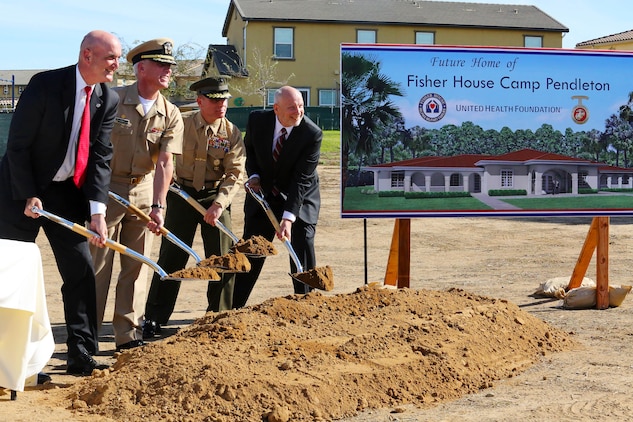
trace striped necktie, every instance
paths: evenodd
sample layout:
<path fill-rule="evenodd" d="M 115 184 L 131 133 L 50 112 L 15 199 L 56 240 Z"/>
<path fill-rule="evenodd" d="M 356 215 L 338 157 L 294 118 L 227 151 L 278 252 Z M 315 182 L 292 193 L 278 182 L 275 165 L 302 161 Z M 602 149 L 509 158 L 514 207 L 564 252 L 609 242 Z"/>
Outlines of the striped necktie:
<path fill-rule="evenodd" d="M 274 149 L 273 150 L 273 159 L 275 163 L 277 162 L 282 148 L 283 146 L 283 142 L 285 141 L 287 132 L 285 128 L 283 128 L 282 127 L 280 136 L 277 138 Z"/>

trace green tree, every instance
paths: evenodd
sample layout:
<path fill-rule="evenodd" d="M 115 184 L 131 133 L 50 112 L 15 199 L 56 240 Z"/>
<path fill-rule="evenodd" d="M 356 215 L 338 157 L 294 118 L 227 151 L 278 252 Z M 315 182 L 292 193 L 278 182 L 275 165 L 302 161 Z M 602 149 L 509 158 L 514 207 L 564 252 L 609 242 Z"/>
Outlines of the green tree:
<path fill-rule="evenodd" d="M 342 69 L 341 102 L 342 124 L 341 130 L 342 144 L 341 150 L 342 156 L 341 164 L 343 175 L 343 186 L 346 186 L 347 178 L 347 172 L 350 154 L 361 155 L 371 154 L 377 141 L 376 132 L 379 127 L 388 126 L 391 120 L 401 117 L 401 113 L 390 100 L 391 96 L 403 96 L 400 85 L 385 75 L 380 73 L 381 63 L 359 54 L 342 53 Z"/>

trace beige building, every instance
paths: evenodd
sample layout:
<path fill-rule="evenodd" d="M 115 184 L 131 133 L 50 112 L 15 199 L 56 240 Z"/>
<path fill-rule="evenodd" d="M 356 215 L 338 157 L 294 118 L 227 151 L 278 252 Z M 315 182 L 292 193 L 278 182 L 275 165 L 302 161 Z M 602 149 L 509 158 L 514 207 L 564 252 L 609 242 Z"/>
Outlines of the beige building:
<path fill-rule="evenodd" d="M 590 49 L 613 50 L 633 50 L 633 30 L 629 30 L 622 32 L 578 43 L 575 46 L 576 49 Z"/>
<path fill-rule="evenodd" d="M 339 89 L 340 43 L 378 43 L 464 45 L 561 48 L 563 35 L 570 31 L 567 27 L 534 6 L 452 2 L 397 0 L 293 0 L 276 1 L 247 0 L 231 0 L 224 23 L 222 35 L 227 38 L 227 45 L 210 45 L 204 74 L 220 74 L 232 76 L 231 87 L 238 92 L 230 102 L 230 106 L 271 106 L 273 90 L 286 82 L 302 91 L 307 106 L 338 107 Z"/>
<path fill-rule="evenodd" d="M 29 82 L 33 75 L 44 70 L 40 69 L 38 70 L 0 70 L 0 112 L 11 112 L 17 103 L 22 92 Z"/>

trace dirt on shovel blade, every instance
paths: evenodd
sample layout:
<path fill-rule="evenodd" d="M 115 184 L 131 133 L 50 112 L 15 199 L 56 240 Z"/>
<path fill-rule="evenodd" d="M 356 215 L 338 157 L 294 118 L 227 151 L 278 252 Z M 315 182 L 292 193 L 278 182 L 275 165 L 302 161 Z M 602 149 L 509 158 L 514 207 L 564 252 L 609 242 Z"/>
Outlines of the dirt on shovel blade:
<path fill-rule="evenodd" d="M 186 268 L 175 272 L 168 275 L 167 278 L 184 279 L 196 279 L 213 281 L 217 281 L 221 280 L 221 278 L 217 271 L 210 267 L 194 267 L 192 268 Z"/>
<path fill-rule="evenodd" d="M 317 267 L 301 273 L 295 273 L 291 274 L 292 277 L 314 288 L 327 291 L 331 291 L 334 287 L 333 272 L 330 266 L 323 267 Z"/>
<path fill-rule="evenodd" d="M 242 239 L 231 248 L 245 254 L 266 256 L 277 255 L 278 252 L 272 242 L 268 241 L 265 237 L 261 236 L 254 236 L 247 240 Z"/>
<path fill-rule="evenodd" d="M 237 252 L 232 252 L 220 256 L 212 255 L 200 262 L 197 266 L 204 267 L 209 267 L 214 269 L 218 272 L 228 271 L 239 272 L 246 272 L 250 271 L 251 267 L 250 261 L 248 259 L 243 253 Z"/>

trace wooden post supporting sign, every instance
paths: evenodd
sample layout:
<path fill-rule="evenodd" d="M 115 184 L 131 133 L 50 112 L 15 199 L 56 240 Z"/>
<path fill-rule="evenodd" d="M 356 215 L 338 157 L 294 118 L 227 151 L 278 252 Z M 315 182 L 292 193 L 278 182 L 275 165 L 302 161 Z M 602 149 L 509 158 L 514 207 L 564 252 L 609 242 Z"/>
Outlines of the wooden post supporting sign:
<path fill-rule="evenodd" d="M 410 219 L 396 219 L 395 223 L 385 277 L 384 284 L 394 286 L 398 288 L 410 287 Z"/>
<path fill-rule="evenodd" d="M 596 250 L 596 309 L 605 309 L 609 307 L 608 255 L 609 235 L 609 217 L 594 217 L 576 265 L 573 271 L 568 286 L 568 290 L 579 287 L 585 275 L 594 252 Z"/>

